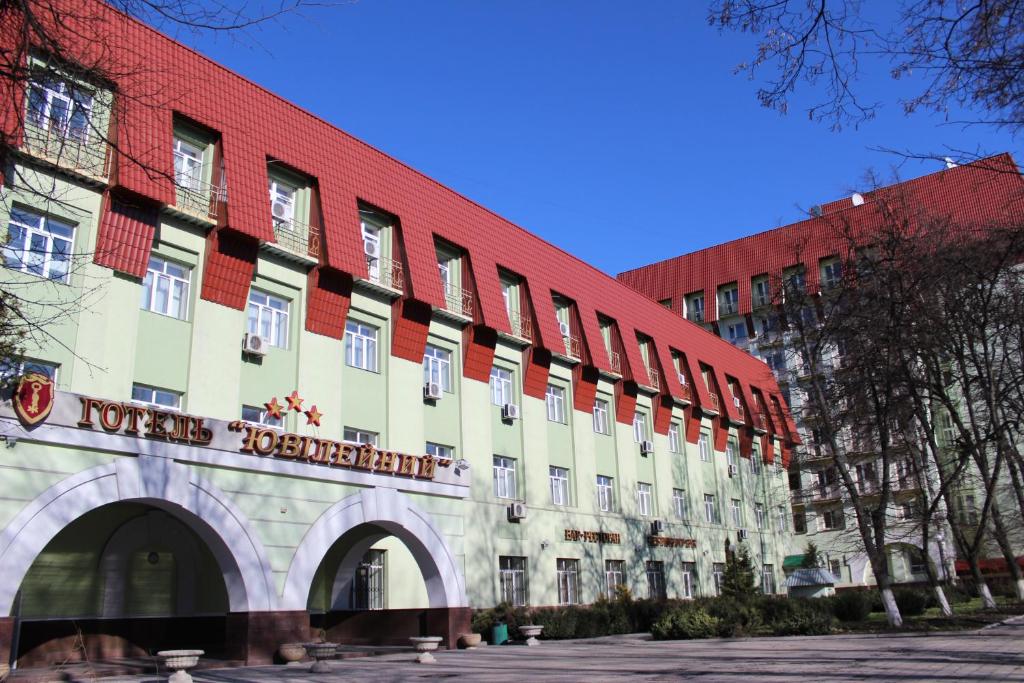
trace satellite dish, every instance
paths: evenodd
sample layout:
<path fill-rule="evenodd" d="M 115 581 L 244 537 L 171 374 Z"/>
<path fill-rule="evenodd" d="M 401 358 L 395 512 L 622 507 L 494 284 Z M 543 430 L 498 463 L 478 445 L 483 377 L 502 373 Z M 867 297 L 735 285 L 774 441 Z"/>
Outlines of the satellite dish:
<path fill-rule="evenodd" d="M 859 206 L 863 205 L 865 201 L 863 196 L 859 193 L 854 193 L 851 198 L 853 206 Z"/>

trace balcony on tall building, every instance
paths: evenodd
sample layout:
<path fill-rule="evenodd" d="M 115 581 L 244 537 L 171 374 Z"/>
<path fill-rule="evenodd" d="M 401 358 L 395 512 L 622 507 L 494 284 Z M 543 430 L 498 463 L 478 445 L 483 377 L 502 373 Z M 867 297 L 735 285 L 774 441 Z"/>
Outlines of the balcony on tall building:
<path fill-rule="evenodd" d="M 608 353 L 610 371 L 615 374 L 622 375 L 622 370 L 621 357 L 619 353 L 609 350 Z"/>
<path fill-rule="evenodd" d="M 275 245 L 278 249 L 305 260 L 319 260 L 319 231 L 307 224 L 294 219 L 273 218 L 273 225 L 275 240 Z"/>
<path fill-rule="evenodd" d="M 453 284 L 447 284 L 445 287 L 445 306 L 446 310 L 457 315 L 469 318 L 473 318 L 473 298 L 472 293 L 469 289 L 457 286 Z"/>
<path fill-rule="evenodd" d="M 28 121 L 24 129 L 23 150 L 30 155 L 59 168 L 67 170 L 85 178 L 96 181 L 107 179 L 109 172 L 110 148 L 106 141 L 94 134 L 88 135 L 83 132 L 80 137 L 68 134 L 57 125 L 41 126 Z"/>
<path fill-rule="evenodd" d="M 401 292 L 404 288 L 404 275 L 402 264 L 398 261 L 390 258 L 369 256 L 366 257 L 368 270 L 368 282 L 388 290 Z"/>
<path fill-rule="evenodd" d="M 513 311 L 507 311 L 512 336 L 528 341 L 532 340 L 532 322 L 530 317 L 526 314 Z"/>
<path fill-rule="evenodd" d="M 221 186 L 200 181 L 193 177 L 175 177 L 175 204 L 173 208 L 182 213 L 205 222 L 214 222 L 217 218 L 220 205 L 226 202 L 226 190 Z M 276 224 L 275 226 L 275 236 L 277 236 Z"/>
<path fill-rule="evenodd" d="M 716 393 L 708 392 L 708 406 L 705 408 L 713 411 L 717 413 L 721 412 L 719 397 Z"/>
<path fill-rule="evenodd" d="M 566 355 L 569 358 L 577 360 L 581 359 L 581 345 L 579 337 L 570 335 L 563 337 L 565 347 Z"/>
<path fill-rule="evenodd" d="M 646 370 L 648 377 L 648 385 L 657 391 L 660 391 L 660 381 L 658 373 L 656 369 L 649 366 Z"/>

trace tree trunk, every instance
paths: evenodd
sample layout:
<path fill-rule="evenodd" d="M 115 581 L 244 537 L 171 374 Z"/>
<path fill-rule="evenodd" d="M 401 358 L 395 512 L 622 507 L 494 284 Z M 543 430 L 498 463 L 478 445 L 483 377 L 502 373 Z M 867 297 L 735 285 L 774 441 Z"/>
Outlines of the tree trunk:
<path fill-rule="evenodd" d="M 902 628 L 903 621 L 892 590 L 890 585 L 880 589 L 880 593 L 888 622 L 891 627 L 898 628 Z"/>
<path fill-rule="evenodd" d="M 990 591 L 978 564 L 976 557 L 970 557 L 968 560 L 970 567 L 972 578 L 974 579 L 976 588 L 979 595 L 983 601 L 984 608 L 989 609 L 995 609 L 996 605 L 995 601 Z"/>
<path fill-rule="evenodd" d="M 941 584 L 935 584 L 933 587 L 936 599 L 940 607 L 943 616 L 949 617 L 953 615 L 953 611 L 945 595 L 943 588 Z"/>
<path fill-rule="evenodd" d="M 994 501 L 991 508 L 991 516 L 994 536 L 1007 564 L 1007 569 L 1014 583 L 1017 601 L 1024 601 L 1024 576 L 1017 562 L 1005 528 L 999 508 Z"/>

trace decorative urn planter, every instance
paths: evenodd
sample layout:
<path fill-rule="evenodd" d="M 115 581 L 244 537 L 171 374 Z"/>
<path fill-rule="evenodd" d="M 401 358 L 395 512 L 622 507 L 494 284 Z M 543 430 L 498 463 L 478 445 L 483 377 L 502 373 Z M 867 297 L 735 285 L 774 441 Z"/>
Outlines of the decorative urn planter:
<path fill-rule="evenodd" d="M 520 634 L 526 637 L 526 646 L 538 646 L 540 643 L 537 638 L 541 633 L 543 629 L 543 625 L 537 625 L 532 624 L 528 625 L 520 625 L 518 628 Z"/>
<path fill-rule="evenodd" d="M 460 641 L 465 649 L 474 649 L 481 644 L 482 635 L 478 633 L 467 633 L 460 636 Z"/>
<path fill-rule="evenodd" d="M 165 666 L 175 672 L 168 679 L 169 683 L 192 683 L 193 679 L 186 671 L 194 667 L 198 664 L 199 657 L 206 653 L 202 650 L 167 650 L 157 652 L 157 655 L 163 658 Z"/>
<path fill-rule="evenodd" d="M 436 661 L 431 653 L 437 650 L 442 638 L 437 636 L 425 636 L 421 637 L 411 637 L 410 640 L 419 654 L 416 661 L 419 663 L 433 663 Z"/>
<path fill-rule="evenodd" d="M 306 653 L 315 660 L 314 664 L 310 668 L 310 673 L 328 673 L 332 670 L 326 660 L 335 656 L 337 649 L 337 644 L 332 642 L 315 642 L 304 645 Z"/>
<path fill-rule="evenodd" d="M 301 643 L 285 643 L 280 646 L 278 650 L 278 654 L 285 663 L 290 664 L 301 661 L 307 654 L 305 645 Z"/>

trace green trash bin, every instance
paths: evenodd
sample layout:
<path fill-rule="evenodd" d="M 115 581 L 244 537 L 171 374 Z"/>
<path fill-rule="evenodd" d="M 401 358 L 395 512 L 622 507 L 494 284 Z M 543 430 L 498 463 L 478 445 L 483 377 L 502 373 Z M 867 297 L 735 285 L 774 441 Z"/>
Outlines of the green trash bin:
<path fill-rule="evenodd" d="M 491 645 L 502 645 L 508 641 L 508 625 L 504 623 L 500 623 L 492 626 L 491 635 Z"/>

